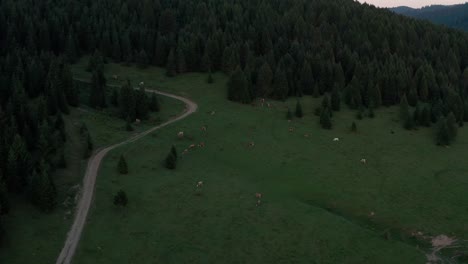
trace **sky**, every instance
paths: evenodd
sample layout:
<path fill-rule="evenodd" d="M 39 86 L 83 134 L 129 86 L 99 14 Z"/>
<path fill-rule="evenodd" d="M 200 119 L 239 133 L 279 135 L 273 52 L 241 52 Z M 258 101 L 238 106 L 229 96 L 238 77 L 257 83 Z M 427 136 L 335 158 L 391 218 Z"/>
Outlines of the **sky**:
<path fill-rule="evenodd" d="M 370 4 L 372 4 L 379 7 L 388 7 L 407 6 L 415 8 L 419 8 L 425 6 L 437 4 L 440 5 L 450 5 L 464 3 L 468 1 L 468 0 L 357 0 L 360 2 L 366 2 Z"/>

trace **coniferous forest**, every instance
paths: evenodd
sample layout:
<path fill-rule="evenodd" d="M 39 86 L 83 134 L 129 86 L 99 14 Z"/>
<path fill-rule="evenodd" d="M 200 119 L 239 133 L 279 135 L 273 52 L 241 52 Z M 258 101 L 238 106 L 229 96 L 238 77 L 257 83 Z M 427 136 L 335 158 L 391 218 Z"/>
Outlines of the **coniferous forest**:
<path fill-rule="evenodd" d="M 168 77 L 192 71 L 202 72 L 221 71 L 232 77 L 226 89 L 228 99 L 248 104 L 257 97 L 267 97 L 281 100 L 302 95 L 327 96 L 325 108 L 320 111 L 322 126 L 331 129 L 330 111 L 340 109 L 340 101 L 357 111 L 400 104 L 403 127 L 410 129 L 416 126 L 433 126 L 437 131 L 437 143 L 443 145 L 453 140 L 454 129 L 468 119 L 468 34 L 396 15 L 389 11 L 347 0 L 142 0 L 53 0 L 43 1 L 21 0 L 2 0 L 0 6 L 0 213 L 8 213 L 10 206 L 8 196 L 12 193 L 24 195 L 46 213 L 56 207 L 56 192 L 52 176 L 55 169 L 60 166 L 64 143 L 67 139 L 63 117 L 69 113 L 70 109 L 79 105 L 79 90 L 75 84 L 69 66 L 85 55 L 93 55 L 89 70 L 93 73 L 90 107 L 102 108 L 120 104 L 122 118 L 144 118 L 149 108 L 158 108 L 157 103 L 150 104 L 143 109 L 131 109 L 135 102 L 132 97 L 147 96 L 139 91 L 134 91 L 128 83 L 121 91 L 130 95 L 124 103 L 115 98 L 106 98 L 100 60 L 134 64 L 142 67 L 152 65 L 166 68 Z M 86 127 L 83 132 L 83 141 L 91 145 Z M 0 240 L 3 235 L 0 222 Z"/>

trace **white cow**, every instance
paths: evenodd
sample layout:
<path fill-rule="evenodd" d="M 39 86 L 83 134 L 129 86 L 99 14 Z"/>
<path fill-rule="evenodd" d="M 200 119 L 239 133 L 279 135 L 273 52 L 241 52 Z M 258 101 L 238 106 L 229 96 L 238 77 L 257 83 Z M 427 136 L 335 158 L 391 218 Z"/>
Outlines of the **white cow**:
<path fill-rule="evenodd" d="M 340 141 L 340 139 L 338 138 L 334 138 L 333 141 L 336 142 Z"/>
<path fill-rule="evenodd" d="M 184 133 L 185 132 L 182 131 L 178 132 L 177 136 L 178 134 L 178 138 L 182 139 L 183 137 L 184 139 Z"/>
<path fill-rule="evenodd" d="M 363 158 L 364 159 L 362 159 L 359 161 L 363 164 L 366 164 L 367 162 L 367 160 Z"/>
<path fill-rule="evenodd" d="M 196 186 L 198 188 L 204 187 L 203 186 L 203 181 L 199 181 Z"/>
<path fill-rule="evenodd" d="M 144 82 L 143 81 L 139 83 L 140 86 L 144 86 Z"/>

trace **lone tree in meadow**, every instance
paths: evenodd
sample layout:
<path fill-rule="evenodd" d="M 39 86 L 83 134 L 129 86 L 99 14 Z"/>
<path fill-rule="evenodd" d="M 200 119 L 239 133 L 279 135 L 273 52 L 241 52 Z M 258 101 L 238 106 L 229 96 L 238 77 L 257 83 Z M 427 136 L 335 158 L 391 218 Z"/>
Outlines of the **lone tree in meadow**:
<path fill-rule="evenodd" d="M 206 81 L 209 85 L 210 84 L 214 83 L 214 79 L 212 75 L 211 69 L 209 69 L 208 75 Z"/>
<path fill-rule="evenodd" d="M 286 116 L 287 120 L 291 120 L 293 117 L 293 115 L 289 107 L 288 108 Z"/>
<path fill-rule="evenodd" d="M 172 155 L 173 154 L 176 159 L 177 159 L 178 155 L 177 156 L 177 151 L 174 145 L 172 145 L 171 150 Z"/>
<path fill-rule="evenodd" d="M 436 126 L 436 144 L 439 145 L 449 145 L 450 143 L 450 138 L 446 120 L 445 117 L 441 116 L 440 116 Z"/>
<path fill-rule="evenodd" d="M 453 112 L 450 112 L 446 119 L 447 127 L 448 131 L 449 141 L 452 142 L 456 137 L 458 133 L 458 129 L 455 114 L 454 116 Z"/>
<path fill-rule="evenodd" d="M 118 172 L 121 174 L 128 174 L 128 166 L 126 160 L 123 155 L 121 155 L 118 163 Z"/>
<path fill-rule="evenodd" d="M 406 96 L 407 95 L 403 95 L 400 102 L 400 108 L 399 113 L 400 121 L 401 121 L 404 128 L 408 130 L 413 128 L 413 122 L 409 109 L 409 105 Z"/>
<path fill-rule="evenodd" d="M 113 201 L 114 205 L 119 206 L 125 207 L 127 205 L 128 201 L 127 195 L 126 195 L 125 191 L 121 190 L 120 189 L 114 197 Z"/>
<path fill-rule="evenodd" d="M 340 111 L 340 96 L 337 88 L 335 87 L 332 92 L 331 97 L 331 107 L 333 111 Z"/>
<path fill-rule="evenodd" d="M 165 160 L 165 167 L 168 169 L 172 170 L 176 169 L 177 163 L 177 154 L 174 146 L 173 146 L 167 156 Z"/>
<path fill-rule="evenodd" d="M 303 112 L 302 107 L 299 100 L 298 100 L 296 104 L 296 109 L 295 113 L 296 117 L 301 118 L 303 117 Z"/>
<path fill-rule="evenodd" d="M 357 126 L 355 122 L 352 122 L 351 129 L 352 132 L 357 132 Z"/>
<path fill-rule="evenodd" d="M 149 107 L 150 111 L 157 112 L 161 111 L 160 110 L 160 106 L 159 101 L 155 93 L 152 93 L 150 98 Z"/>
<path fill-rule="evenodd" d="M 325 108 L 323 109 L 322 109 L 320 117 L 320 123 L 322 127 L 322 128 L 326 129 L 330 129 L 332 128 L 332 124 L 330 114 L 330 109 L 326 108 Z"/>

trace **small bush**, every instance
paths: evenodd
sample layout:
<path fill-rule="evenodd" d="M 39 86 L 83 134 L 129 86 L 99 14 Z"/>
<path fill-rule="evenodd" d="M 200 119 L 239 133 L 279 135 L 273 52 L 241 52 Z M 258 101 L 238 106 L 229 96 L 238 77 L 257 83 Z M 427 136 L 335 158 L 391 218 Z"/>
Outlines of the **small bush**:
<path fill-rule="evenodd" d="M 127 205 L 128 201 L 127 195 L 126 194 L 123 190 L 119 190 L 115 196 L 114 197 L 114 202 L 113 200 L 114 205 L 119 206 L 125 207 Z"/>

